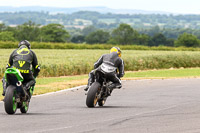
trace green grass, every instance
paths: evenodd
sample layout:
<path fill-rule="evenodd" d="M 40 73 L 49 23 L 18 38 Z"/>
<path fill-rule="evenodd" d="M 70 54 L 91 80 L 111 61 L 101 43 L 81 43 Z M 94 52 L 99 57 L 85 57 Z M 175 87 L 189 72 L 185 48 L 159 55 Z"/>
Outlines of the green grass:
<path fill-rule="evenodd" d="M 93 65 L 98 59 L 102 54 L 109 53 L 109 49 L 107 50 L 71 50 L 63 49 L 65 50 L 57 49 L 33 49 L 37 55 L 39 63 L 41 67 L 41 72 L 39 76 L 42 77 L 52 77 L 61 76 L 78 75 L 87 74 L 93 69 Z M 187 68 L 196 67 L 200 67 L 200 51 L 161 51 L 129 50 L 122 50 L 122 58 L 125 63 L 125 70 L 128 71 L 149 70 L 150 69 L 159 69 L 180 68 L 182 67 Z M 0 49 L 0 77 L 2 77 L 5 70 L 5 67 L 8 61 L 8 59 L 13 49 Z"/>
<path fill-rule="evenodd" d="M 69 81 L 80 80 L 86 79 L 89 77 L 86 75 L 79 75 L 77 76 L 73 76 L 59 77 L 55 77 L 41 78 L 36 79 L 37 81 L 37 85 L 44 85 L 49 84 L 55 82 L 65 82 Z"/>
<path fill-rule="evenodd" d="M 34 95 L 42 94 L 56 91 L 73 87 L 87 84 L 88 75 L 81 75 L 77 76 L 73 76 L 59 77 L 37 78 L 37 81 L 34 93 Z M 200 68 L 191 68 L 189 69 L 178 69 L 158 70 L 140 71 L 131 72 L 127 72 L 122 80 L 125 79 L 141 79 L 168 78 L 189 78 L 194 77 L 192 78 L 200 77 Z M 0 83 L 0 94 L 2 93 L 2 83 Z M 2 100 L 4 98 L 0 95 L 0 100 Z"/>
<path fill-rule="evenodd" d="M 125 76 L 125 78 L 172 78 L 189 77 L 200 77 L 200 68 L 189 68 L 187 69 L 176 69 L 160 70 L 151 70 L 147 71 L 131 72 L 127 72 Z"/>

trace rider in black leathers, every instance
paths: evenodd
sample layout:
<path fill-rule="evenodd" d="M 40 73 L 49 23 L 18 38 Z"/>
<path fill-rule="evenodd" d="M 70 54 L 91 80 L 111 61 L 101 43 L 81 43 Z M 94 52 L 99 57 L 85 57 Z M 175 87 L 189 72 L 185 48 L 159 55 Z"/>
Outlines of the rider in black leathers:
<path fill-rule="evenodd" d="M 28 89 L 36 83 L 35 79 L 40 71 L 40 68 L 38 64 L 37 58 L 35 53 L 30 49 L 31 47 L 30 43 L 26 40 L 22 40 L 18 45 L 18 49 L 14 50 L 10 56 L 9 61 L 9 62 L 6 67 L 6 69 L 11 67 L 14 68 L 18 69 L 21 73 L 24 79 L 23 84 L 25 83 L 26 84 L 25 88 Z M 2 95 L 4 96 L 6 91 L 7 86 L 8 86 L 6 82 L 5 83 L 5 78 L 2 79 L 3 83 L 3 91 Z"/>
<path fill-rule="evenodd" d="M 92 70 L 89 74 L 88 84 L 86 88 L 83 90 L 87 91 L 88 89 L 94 81 L 94 74 L 95 72 L 102 63 L 104 63 L 110 66 L 115 67 L 117 68 L 119 73 L 114 72 L 110 73 L 106 73 L 106 75 L 105 75 L 109 80 L 113 82 L 113 83 L 110 89 L 116 88 L 120 88 L 122 87 L 120 78 L 124 76 L 124 63 L 122 59 L 120 58 L 121 56 L 121 50 L 117 47 L 113 47 L 112 49 L 111 47 L 110 54 L 106 54 L 102 55 L 94 65 L 94 70 Z"/>

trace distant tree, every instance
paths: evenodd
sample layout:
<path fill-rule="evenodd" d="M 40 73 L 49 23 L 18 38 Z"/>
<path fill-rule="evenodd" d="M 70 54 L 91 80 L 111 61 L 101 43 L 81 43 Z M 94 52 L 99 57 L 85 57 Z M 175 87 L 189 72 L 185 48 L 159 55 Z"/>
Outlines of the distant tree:
<path fill-rule="evenodd" d="M 178 32 L 181 30 L 179 29 L 164 29 L 163 28 L 162 33 L 166 38 L 170 38 L 177 39 L 179 35 L 179 34 L 183 34 Z"/>
<path fill-rule="evenodd" d="M 96 26 L 94 27 L 99 28 L 106 29 L 110 26 L 109 25 L 105 23 L 100 22 L 94 25 Z"/>
<path fill-rule="evenodd" d="M 81 35 L 76 35 L 78 36 L 74 36 L 71 38 L 71 42 L 76 43 L 81 43 L 85 42 L 85 36 Z"/>
<path fill-rule="evenodd" d="M 14 37 L 14 36 L 13 32 L 5 31 L 4 32 L 0 32 L 0 41 L 16 41 Z"/>
<path fill-rule="evenodd" d="M 136 44 L 148 46 L 149 42 L 150 44 L 151 37 L 145 34 L 140 34 L 138 38 L 138 43 Z"/>
<path fill-rule="evenodd" d="M 109 33 L 102 30 L 98 30 L 96 31 L 91 33 L 87 36 L 86 37 L 86 43 L 93 44 L 97 43 L 100 44 L 106 43 L 109 39 L 110 37 Z"/>
<path fill-rule="evenodd" d="M 117 23 L 112 23 L 108 25 L 108 29 L 113 29 L 118 27 L 120 25 Z"/>
<path fill-rule="evenodd" d="M 167 39 L 166 46 L 174 46 L 175 39 Z"/>
<path fill-rule="evenodd" d="M 136 39 L 138 36 L 139 35 L 137 31 L 133 30 L 133 29 L 130 25 L 126 24 L 120 24 L 120 26 L 118 28 L 114 29 L 112 33 L 112 37 L 110 42 L 115 42 L 116 44 L 120 44 L 124 45 L 128 44 L 132 44 L 138 39 Z"/>
<path fill-rule="evenodd" d="M 193 34 L 197 36 L 198 39 L 200 39 L 200 30 L 195 30 L 194 29 Z"/>
<path fill-rule="evenodd" d="M 149 32 L 149 35 L 152 36 L 153 36 L 160 33 L 160 27 L 158 26 L 154 26 L 156 27 L 152 27 Z"/>
<path fill-rule="evenodd" d="M 66 42 L 69 38 L 70 37 L 69 33 L 65 30 L 63 25 L 59 24 L 49 24 L 47 25 L 42 27 L 41 30 L 41 41 L 50 42 Z"/>
<path fill-rule="evenodd" d="M 91 20 L 93 25 L 97 25 L 98 21 L 97 19 L 99 18 L 95 18 Z"/>
<path fill-rule="evenodd" d="M 0 24 L 0 31 L 5 31 L 7 27 L 6 26 L 5 24 L 1 23 Z"/>
<path fill-rule="evenodd" d="M 85 37 L 86 36 L 93 32 L 97 30 L 94 26 L 87 26 L 89 27 L 85 27 L 82 31 L 82 33 Z"/>
<path fill-rule="evenodd" d="M 183 34 L 179 36 L 177 40 L 175 42 L 175 46 L 182 46 L 191 47 L 195 47 L 200 46 L 200 40 L 194 35 L 186 33 L 183 33 Z"/>
<path fill-rule="evenodd" d="M 128 22 L 136 28 L 136 27 L 140 29 L 148 29 L 153 27 L 154 27 L 153 31 L 152 32 L 148 32 L 148 35 L 152 36 L 157 33 L 161 32 L 160 30 L 164 28 L 171 29 L 185 29 L 186 24 L 190 29 L 200 29 L 199 23 L 199 19 L 200 15 L 171 15 L 149 14 L 121 14 L 107 13 L 107 14 L 89 11 L 83 11 L 77 12 L 70 14 L 59 13 L 55 15 L 56 14 L 51 14 L 47 12 L 37 12 L 29 11 L 27 12 L 1 12 L 0 15 L 1 21 L 5 22 L 10 25 L 11 24 L 16 25 L 22 24 L 30 20 L 35 23 L 43 25 L 51 23 L 60 22 L 64 23 L 65 25 L 69 25 L 74 24 L 74 20 L 79 19 L 81 19 L 89 21 L 93 23 L 93 25 L 97 25 L 102 20 L 109 25 L 113 22 L 117 24 L 121 22 Z M 158 24 L 162 27 L 159 31 L 158 28 L 153 26 L 159 25 Z M 171 35 L 171 33 L 168 35 L 176 37 L 175 36 L 174 31 Z M 164 33 L 165 37 L 169 37 L 165 35 Z M 114 28 L 116 27 L 112 27 L 110 28 Z"/>
<path fill-rule="evenodd" d="M 150 46 L 154 46 L 165 45 L 167 44 L 167 40 L 165 36 L 161 33 L 159 33 L 155 34 L 152 38 L 152 44 L 150 44 Z"/>
<path fill-rule="evenodd" d="M 82 30 L 78 28 L 70 28 L 72 27 L 66 29 L 69 33 L 71 37 L 71 40 L 73 37 L 82 36 L 83 36 L 81 33 Z"/>
<path fill-rule="evenodd" d="M 19 41 L 24 40 L 33 41 L 37 41 L 39 40 L 40 32 L 39 25 L 36 24 L 31 21 L 30 21 L 26 23 L 25 23 L 22 25 L 17 26 L 16 31 L 15 29 L 14 37 Z"/>

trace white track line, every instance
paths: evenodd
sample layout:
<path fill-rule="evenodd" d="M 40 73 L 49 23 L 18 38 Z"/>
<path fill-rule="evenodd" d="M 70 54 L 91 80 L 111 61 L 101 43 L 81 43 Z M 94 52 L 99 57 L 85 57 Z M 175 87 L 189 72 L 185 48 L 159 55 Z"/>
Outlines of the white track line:
<path fill-rule="evenodd" d="M 33 97 L 37 97 L 50 95 L 54 94 L 61 93 L 69 91 L 77 90 L 81 88 L 87 86 L 85 85 L 81 85 L 83 86 L 79 86 L 75 87 L 62 90 L 54 92 L 47 93 L 33 96 Z"/>
<path fill-rule="evenodd" d="M 83 86 L 79 86 L 75 87 L 62 90 L 54 92 L 47 93 L 33 96 L 33 97 L 37 97 L 50 95 L 54 94 L 61 93 L 69 91 L 77 90 L 81 88 L 87 86 L 85 85 L 81 85 Z M 1 104 L 3 101 L 0 101 Z"/>

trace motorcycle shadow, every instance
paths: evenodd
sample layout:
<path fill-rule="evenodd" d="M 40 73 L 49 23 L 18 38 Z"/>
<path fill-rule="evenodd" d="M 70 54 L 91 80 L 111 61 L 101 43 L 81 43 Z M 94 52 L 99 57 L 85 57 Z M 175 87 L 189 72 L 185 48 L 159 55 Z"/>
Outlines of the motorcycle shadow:
<path fill-rule="evenodd" d="M 59 115 L 63 115 L 63 113 L 24 113 L 26 114 L 21 113 L 17 113 L 13 115 L 19 116 L 23 115 L 24 116 L 46 116 Z M 6 113 L 6 115 L 7 115 L 7 114 Z"/>
<path fill-rule="evenodd" d="M 111 108 L 139 108 L 135 106 L 108 106 L 104 105 L 106 106 L 97 106 L 94 108 L 106 108 L 104 109 Z"/>

